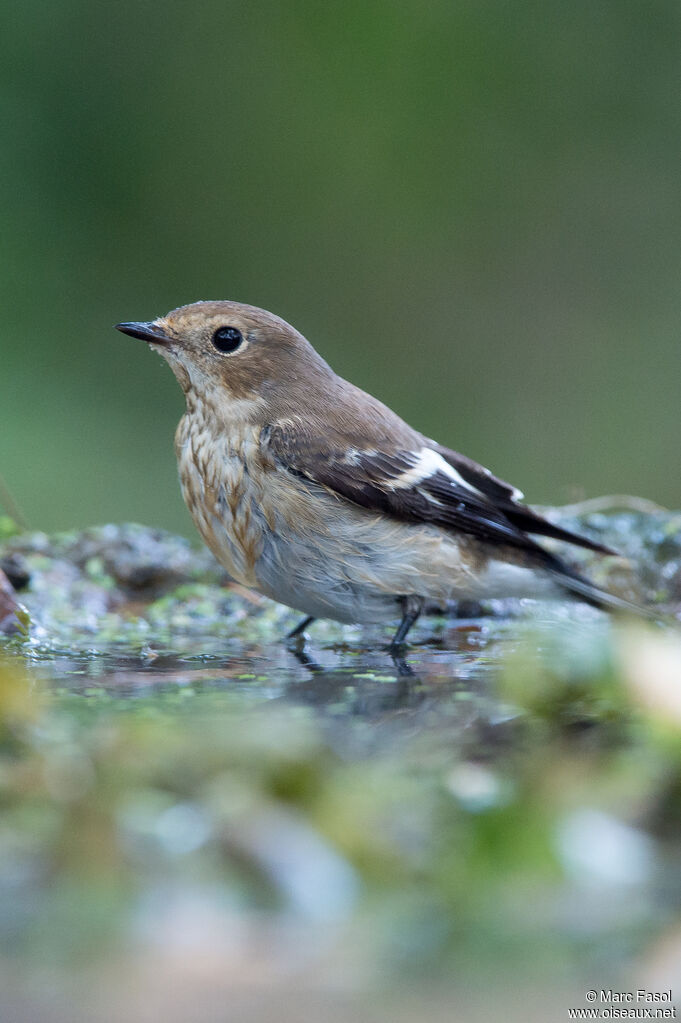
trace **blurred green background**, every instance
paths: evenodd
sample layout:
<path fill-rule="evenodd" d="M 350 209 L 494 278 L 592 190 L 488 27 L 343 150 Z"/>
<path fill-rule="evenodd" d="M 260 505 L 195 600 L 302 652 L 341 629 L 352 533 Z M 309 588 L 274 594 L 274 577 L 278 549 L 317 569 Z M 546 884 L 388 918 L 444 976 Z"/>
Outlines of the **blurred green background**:
<path fill-rule="evenodd" d="M 508 3 L 503 0 L 422 0 L 418 3 L 130 2 L 96 6 L 85 0 L 27 1 L 0 14 L 2 133 L 2 288 L 0 470 L 31 526 L 52 529 L 127 518 L 192 532 L 176 483 L 172 436 L 183 402 L 168 368 L 110 326 L 119 320 L 146 319 L 196 299 L 230 298 L 266 306 L 298 326 L 339 371 L 392 404 L 416 426 L 477 458 L 524 488 L 531 502 L 558 503 L 600 493 L 633 492 L 679 507 L 679 438 L 681 214 L 681 7 L 676 0 Z"/>

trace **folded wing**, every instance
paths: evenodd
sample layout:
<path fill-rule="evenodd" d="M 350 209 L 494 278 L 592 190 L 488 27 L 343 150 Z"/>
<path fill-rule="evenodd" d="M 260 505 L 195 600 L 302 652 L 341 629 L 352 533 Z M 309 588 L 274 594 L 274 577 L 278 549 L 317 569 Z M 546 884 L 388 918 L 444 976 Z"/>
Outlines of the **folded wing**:
<path fill-rule="evenodd" d="M 273 458 L 287 470 L 369 510 L 379 511 L 408 523 L 432 524 L 448 530 L 459 531 L 488 542 L 508 545 L 540 554 L 547 553 L 527 534 L 532 533 L 549 536 L 605 553 L 613 553 L 601 545 L 555 526 L 525 506 L 518 504 L 519 492 L 471 460 L 416 436 L 413 449 L 378 450 L 345 445 L 341 436 L 327 441 L 306 431 L 304 423 L 289 420 L 267 427 L 263 434 L 263 443 Z"/>

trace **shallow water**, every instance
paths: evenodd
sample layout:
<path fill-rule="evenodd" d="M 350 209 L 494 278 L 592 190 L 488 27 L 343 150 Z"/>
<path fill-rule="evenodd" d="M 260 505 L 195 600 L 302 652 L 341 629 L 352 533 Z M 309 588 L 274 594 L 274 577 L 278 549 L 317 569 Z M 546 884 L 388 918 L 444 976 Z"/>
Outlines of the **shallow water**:
<path fill-rule="evenodd" d="M 30 613 L 30 630 L 5 639 L 0 655 L 0 973 L 14 991 L 19 966 L 29 985 L 15 992 L 14 1013 L 36 1014 L 43 984 L 87 984 L 99 997 L 91 1018 L 136 1014 L 115 978 L 137 969 L 166 1018 L 174 1015 L 160 979 L 170 972 L 187 997 L 201 963 L 201 996 L 218 999 L 242 985 L 352 992 L 393 991 L 429 978 L 459 1000 L 483 989 L 504 1003 L 509 984 L 526 992 L 610 982 L 660 983 L 681 966 L 681 714 L 674 703 L 681 688 L 681 641 L 673 627 L 618 623 L 581 605 L 491 604 L 478 617 L 430 616 L 418 624 L 402 660 L 385 653 L 389 631 L 314 623 L 305 644 L 293 650 L 281 638 L 296 620 L 292 612 L 225 586 L 217 565 L 181 540 L 137 527 L 108 527 L 68 537 L 17 537 L 8 548 L 23 560 L 31 585 L 18 595 Z M 631 530 L 629 539 L 649 560 L 636 578 L 614 565 L 610 577 L 640 600 L 656 593 L 666 614 L 674 613 L 681 531 L 677 515 Z"/>

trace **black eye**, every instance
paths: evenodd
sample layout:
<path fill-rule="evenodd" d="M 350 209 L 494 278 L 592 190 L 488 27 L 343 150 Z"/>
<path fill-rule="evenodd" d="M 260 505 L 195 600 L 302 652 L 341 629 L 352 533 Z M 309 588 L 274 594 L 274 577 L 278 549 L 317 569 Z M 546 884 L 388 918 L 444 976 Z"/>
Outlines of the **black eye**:
<path fill-rule="evenodd" d="M 224 326 L 217 329 L 214 334 L 212 340 L 214 346 L 222 353 L 230 353 L 235 351 L 243 342 L 243 337 L 241 333 L 237 328 L 229 326 Z"/>

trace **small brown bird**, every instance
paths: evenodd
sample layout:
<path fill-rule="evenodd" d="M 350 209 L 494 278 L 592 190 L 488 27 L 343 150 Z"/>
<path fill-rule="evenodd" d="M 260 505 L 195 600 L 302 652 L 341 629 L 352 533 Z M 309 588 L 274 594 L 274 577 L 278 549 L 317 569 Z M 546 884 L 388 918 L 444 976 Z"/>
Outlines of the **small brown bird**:
<path fill-rule="evenodd" d="M 227 301 L 203 302 L 181 307 L 153 321 L 120 323 L 116 329 L 146 341 L 168 361 L 186 396 L 186 410 L 174 438 L 183 495 L 202 538 L 233 579 L 307 615 L 292 635 L 299 633 L 318 616 L 349 623 L 400 620 L 392 646 L 402 644 L 426 602 L 511 596 L 558 597 L 567 593 L 598 607 L 624 607 L 627 603 L 601 591 L 534 540 L 530 534 L 544 535 L 607 554 L 608 548 L 556 526 L 519 502 L 522 494 L 473 461 L 423 436 L 378 400 L 337 375 L 297 330 L 275 315 L 256 307 Z"/>

